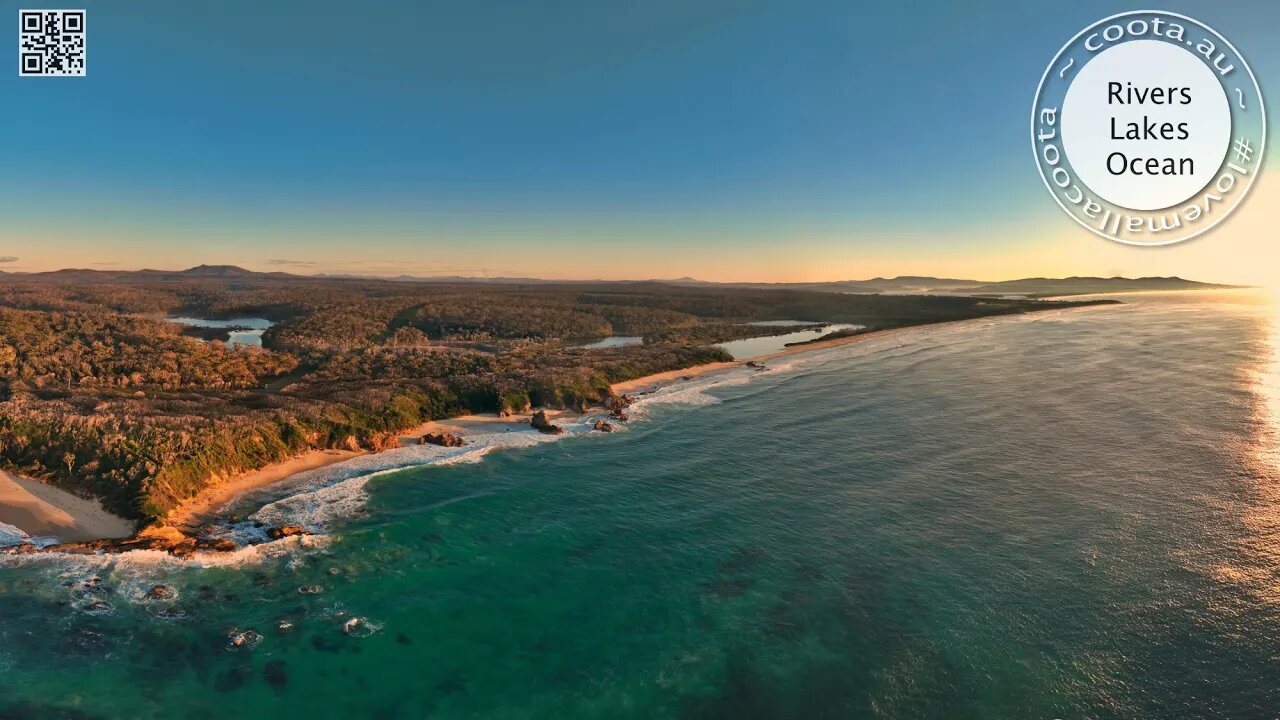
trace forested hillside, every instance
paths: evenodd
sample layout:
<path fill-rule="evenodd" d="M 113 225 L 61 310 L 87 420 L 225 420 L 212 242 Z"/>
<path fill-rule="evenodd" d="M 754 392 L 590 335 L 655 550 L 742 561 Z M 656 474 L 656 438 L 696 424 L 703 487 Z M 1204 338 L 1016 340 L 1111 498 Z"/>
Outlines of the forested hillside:
<path fill-rule="evenodd" d="M 579 408 L 609 396 L 611 382 L 732 358 L 709 343 L 792 329 L 743 325 L 755 321 L 847 322 L 882 328 L 1030 311 L 1064 304 L 960 297 L 849 295 L 806 291 L 687 287 L 648 283 L 550 284 L 423 284 L 250 273 L 233 267 L 201 268 L 183 272 L 114 272 L 68 271 L 31 275 L 0 275 L 0 460 L 16 470 L 104 500 L 109 508 L 127 517 L 153 520 L 218 478 L 272 463 L 312 448 L 379 449 L 423 421 L 476 412 L 518 412 L 534 407 Z M 163 319 L 171 315 L 215 319 L 255 317 L 276 323 L 262 335 L 263 348 L 230 347 L 215 338 L 222 330 L 179 326 Z M 643 335 L 644 345 L 596 349 L 576 346 L 613 334 Z"/>

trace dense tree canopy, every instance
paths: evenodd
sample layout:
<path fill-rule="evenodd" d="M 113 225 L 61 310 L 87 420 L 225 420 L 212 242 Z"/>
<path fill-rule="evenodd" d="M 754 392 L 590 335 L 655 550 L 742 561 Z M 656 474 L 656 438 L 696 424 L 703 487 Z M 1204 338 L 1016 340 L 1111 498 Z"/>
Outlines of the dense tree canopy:
<path fill-rule="evenodd" d="M 407 429 L 429 420 L 473 412 L 523 411 L 531 407 L 575 408 L 607 398 L 613 382 L 730 358 L 711 343 L 796 329 L 743 324 L 754 321 L 847 322 L 882 328 L 1057 307 L 1030 301 L 951 297 L 853 295 L 804 291 L 690 287 L 645 283 L 422 283 L 316 278 L 250 273 L 233 268 L 203 268 L 181 273 L 64 271 L 34 275 L 0 274 L 0 459 L 19 470 L 103 499 L 116 512 L 135 518 L 156 518 L 218 477 L 256 468 L 312 448 L 381 448 Z M 263 334 L 263 348 L 227 347 L 210 332 L 165 322 L 166 314 L 211 318 L 262 317 L 277 323 Z M 645 336 L 644 345 L 596 349 L 577 346 L 613 334 Z"/>

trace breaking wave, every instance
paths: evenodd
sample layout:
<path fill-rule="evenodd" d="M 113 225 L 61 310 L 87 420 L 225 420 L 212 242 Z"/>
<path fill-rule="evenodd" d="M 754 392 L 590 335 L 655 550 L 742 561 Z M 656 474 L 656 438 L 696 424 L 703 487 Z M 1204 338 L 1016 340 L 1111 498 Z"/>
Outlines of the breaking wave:
<path fill-rule="evenodd" d="M 162 569 L 248 565 L 324 546 L 342 523 L 365 515 L 371 481 L 406 469 L 478 462 L 495 450 L 518 449 L 592 434 L 595 421 L 609 418 L 603 411 L 554 420 L 565 431 L 558 435 L 543 434 L 529 426 L 512 423 L 478 422 L 467 425 L 465 446 L 452 448 L 429 445 L 406 446 L 358 457 L 300 473 L 278 484 L 246 493 L 222 508 L 222 515 L 233 506 L 258 508 L 242 519 L 228 519 L 209 529 L 209 535 L 234 540 L 240 547 L 231 553 L 203 552 L 182 560 L 160 551 L 141 550 L 109 555 L 39 554 L 2 558 L 3 563 L 46 563 L 87 578 L 108 568 L 117 568 L 135 589 L 144 586 Z M 627 411 L 630 423 L 615 423 L 615 430 L 625 432 L 628 425 L 650 421 L 656 410 L 665 406 L 707 406 L 722 402 L 711 390 L 747 384 L 759 378 L 800 374 L 835 357 L 848 358 L 872 357 L 979 327 L 1012 322 L 1053 321 L 1058 313 L 1048 312 L 1033 316 L 1019 316 L 914 328 L 866 338 L 860 342 L 777 357 L 762 364 L 740 365 L 629 393 L 635 399 Z M 52 544 L 56 539 L 31 537 L 16 527 L 0 523 L 0 546 L 23 543 Z M 283 525 L 299 525 L 311 534 L 271 540 L 266 528 Z"/>

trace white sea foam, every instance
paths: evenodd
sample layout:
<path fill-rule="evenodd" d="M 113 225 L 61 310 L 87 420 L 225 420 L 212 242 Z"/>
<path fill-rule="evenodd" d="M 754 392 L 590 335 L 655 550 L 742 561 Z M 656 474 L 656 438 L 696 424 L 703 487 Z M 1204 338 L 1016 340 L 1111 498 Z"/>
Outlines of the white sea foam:
<path fill-rule="evenodd" d="M 61 542 L 58 538 L 51 536 L 31 536 L 15 526 L 0 522 L 0 547 L 27 544 L 43 547 Z"/>
<path fill-rule="evenodd" d="M 507 425 L 495 426 L 494 431 L 468 434 L 466 446 L 450 448 L 427 444 L 402 447 L 356 458 L 298 475 L 284 488 L 286 495 L 264 505 L 235 528 L 241 540 L 259 540 L 255 533 L 261 533 L 259 526 L 299 525 L 313 533 L 325 533 L 335 522 L 357 516 L 362 512 L 368 497 L 367 484 L 379 477 L 412 467 L 437 466 L 477 462 L 493 450 L 528 447 L 589 432 L 591 424 L 581 421 L 559 424 L 566 430 L 564 435 L 548 435 L 529 428 L 517 428 Z"/>
<path fill-rule="evenodd" d="M 341 523 L 364 513 L 372 480 L 409 468 L 477 462 L 494 450 L 523 448 L 589 434 L 595 421 L 608 415 L 587 414 L 573 421 L 557 420 L 565 433 L 551 436 L 530 428 L 500 424 L 466 433 L 467 445 L 457 448 L 423 445 L 408 446 L 357 457 L 296 475 L 287 481 L 246 497 L 261 497 L 263 505 L 246 520 L 216 527 L 213 534 L 235 540 L 241 547 L 231 553 L 201 552 L 188 559 L 179 559 L 159 551 L 136 551 L 107 555 L 40 554 L 0 557 L 3 563 L 40 563 L 85 577 L 109 572 L 120 596 L 129 602 L 141 602 L 147 588 L 175 570 L 194 567 L 220 567 L 256 564 L 265 560 L 295 556 L 299 550 L 321 549 L 329 540 L 328 535 Z M 747 384 L 756 379 L 796 373 L 838 357 L 869 357 L 980 326 L 968 323 L 917 327 L 906 332 L 867 338 L 857 343 L 784 356 L 768 362 L 759 368 L 740 366 L 693 377 L 671 384 L 631 393 L 635 400 L 627 410 L 631 423 L 643 423 L 661 406 L 705 406 L 721 402 L 710 390 Z M 57 540 L 29 537 L 17 528 L 0 523 L 0 546 L 25 542 L 49 543 Z M 272 540 L 265 535 L 267 526 L 300 525 L 313 534 Z M 984 321 L 988 325 L 1045 318 L 1053 312 L 1037 316 L 1013 316 Z M 616 430 L 626 431 L 627 423 L 614 423 Z"/>
<path fill-rule="evenodd" d="M 6 523 L 0 522 L 0 547 L 14 545 L 18 545 L 29 542 L 29 536 L 20 529 Z"/>
<path fill-rule="evenodd" d="M 196 567 L 224 567 L 256 564 L 325 546 L 334 527 L 363 513 L 369 497 L 368 485 L 376 479 L 408 468 L 478 462 L 494 450 L 523 448 L 589 434 L 596 420 L 606 418 L 607 414 L 587 414 L 575 420 L 556 420 L 565 432 L 559 435 L 545 434 L 529 428 L 496 423 L 490 431 L 469 431 L 465 447 L 449 448 L 427 444 L 401 447 L 300 473 L 285 482 L 258 493 L 265 503 L 245 520 L 216 527 L 212 535 L 233 539 L 240 547 L 231 553 L 201 552 L 182 560 L 161 551 L 140 550 L 117 554 L 87 555 L 60 553 L 4 557 L 3 562 L 46 565 L 71 587 L 79 587 L 95 578 L 109 578 L 113 602 L 143 603 L 147 589 L 180 570 Z M 786 371 L 796 364 L 790 357 L 787 362 L 763 369 L 740 367 L 712 373 L 634 394 L 636 401 L 627 411 L 632 423 L 644 422 L 658 405 L 698 406 L 719 403 L 719 399 L 709 393 L 711 389 L 745 384 L 754 378 Z M 0 545 L 33 542 L 48 544 L 56 539 L 30 538 L 18 528 L 0 524 Z M 273 541 L 265 535 L 267 526 L 300 525 L 313 535 L 297 536 Z M 615 423 L 615 429 L 626 431 L 627 423 Z M 92 599 L 78 599 L 81 604 L 91 603 Z"/>
<path fill-rule="evenodd" d="M 299 474 L 285 484 L 271 487 L 272 497 L 243 522 L 227 525 L 224 535 L 239 542 L 261 543 L 266 542 L 265 527 L 298 524 L 311 533 L 323 534 L 331 531 L 336 524 L 363 514 L 369 495 L 369 484 L 377 478 L 410 468 L 478 462 L 495 450 L 525 448 L 591 433 L 595 420 L 608 418 L 606 414 L 588 414 L 574 420 L 556 420 L 565 432 L 559 435 L 544 434 L 531 428 L 495 423 L 491 429 L 479 426 L 466 434 L 466 446 L 451 448 L 427 444 L 402 447 L 362 456 Z M 705 405 L 720 402 L 708 390 L 747 383 L 755 376 L 774 372 L 749 368 L 734 368 L 636 394 L 636 401 L 627 411 L 633 422 L 643 422 L 650 414 L 650 408 L 659 405 Z M 625 431 L 626 424 L 614 423 L 617 429 Z"/>

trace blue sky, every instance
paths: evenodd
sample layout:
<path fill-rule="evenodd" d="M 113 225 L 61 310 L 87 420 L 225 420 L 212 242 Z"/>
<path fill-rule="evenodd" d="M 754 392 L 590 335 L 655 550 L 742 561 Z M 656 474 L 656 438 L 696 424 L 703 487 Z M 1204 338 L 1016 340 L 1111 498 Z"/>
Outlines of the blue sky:
<path fill-rule="evenodd" d="M 1169 259 L 1147 251 L 1089 259 L 1100 241 L 1073 227 L 1040 185 L 1027 143 L 1027 117 L 1039 75 L 1062 43 L 1094 19 L 1142 5 L 1093 2 L 1065 4 L 686 1 L 517 3 L 509 2 L 176 2 L 80 0 L 88 10 L 88 78 L 32 79 L 1 72 L 0 256 L 18 258 L 0 267 L 32 271 L 57 267 L 178 267 L 209 261 L 302 272 L 528 275 L 547 277 L 704 277 L 713 279 L 806 280 L 902 273 L 1035 274 L 1038 249 L 1071 259 L 1068 243 L 1090 248 L 1070 272 L 1136 272 Z M 1224 33 L 1247 56 L 1267 95 L 1280 96 L 1280 9 L 1275 2 L 1151 4 L 1192 15 Z M 16 32 L 17 4 L 0 25 L 0 35 Z"/>

